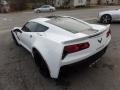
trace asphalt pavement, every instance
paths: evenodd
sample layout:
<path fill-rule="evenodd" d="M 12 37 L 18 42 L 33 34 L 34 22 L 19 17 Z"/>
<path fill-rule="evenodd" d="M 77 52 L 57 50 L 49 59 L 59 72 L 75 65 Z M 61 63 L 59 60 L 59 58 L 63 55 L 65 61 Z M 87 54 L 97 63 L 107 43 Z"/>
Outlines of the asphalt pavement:
<path fill-rule="evenodd" d="M 115 7 L 108 7 L 96 9 L 87 9 L 77 10 L 59 11 L 52 13 L 44 13 L 36 14 L 31 11 L 17 12 L 6 14 L 0 14 L 0 90 L 120 90 L 120 22 L 115 22 L 111 24 L 112 38 L 111 42 L 105 55 L 101 58 L 99 62 L 94 65 L 93 67 L 85 68 L 81 68 L 79 65 L 74 68 L 67 69 L 62 75 L 60 80 L 56 81 L 51 79 L 44 78 L 39 72 L 39 70 L 35 64 L 33 59 L 30 54 L 30 53 L 21 47 L 16 46 L 11 37 L 10 30 L 11 29 L 16 26 L 21 26 L 25 24 L 28 20 L 39 17 L 44 17 L 50 15 L 68 15 L 85 20 L 87 20 L 87 22 L 98 24 L 96 20 L 97 16 L 97 13 L 100 11 L 118 8 L 118 5 L 117 7 L 113 6 Z"/>

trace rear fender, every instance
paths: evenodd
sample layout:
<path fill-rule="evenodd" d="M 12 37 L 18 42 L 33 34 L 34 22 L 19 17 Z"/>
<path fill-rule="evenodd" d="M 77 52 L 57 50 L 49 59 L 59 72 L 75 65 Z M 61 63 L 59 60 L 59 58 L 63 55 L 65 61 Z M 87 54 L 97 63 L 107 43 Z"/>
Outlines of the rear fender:
<path fill-rule="evenodd" d="M 49 40 L 45 38 L 44 38 L 40 41 L 42 42 L 38 42 L 38 41 L 34 43 L 34 47 L 32 48 L 36 48 L 40 53 L 44 59 L 46 63 L 48 66 L 50 73 L 51 77 L 54 78 L 58 78 L 60 68 L 61 64 L 61 60 L 63 47 L 62 45 L 53 41 Z"/>

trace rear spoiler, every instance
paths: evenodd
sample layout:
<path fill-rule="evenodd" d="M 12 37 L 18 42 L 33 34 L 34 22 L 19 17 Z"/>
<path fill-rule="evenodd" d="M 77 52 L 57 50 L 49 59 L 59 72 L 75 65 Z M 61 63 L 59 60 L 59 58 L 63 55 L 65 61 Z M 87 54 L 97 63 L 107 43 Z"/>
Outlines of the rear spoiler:
<path fill-rule="evenodd" d="M 99 35 L 110 29 L 110 24 L 106 26 L 105 25 L 105 30 L 101 32 L 99 32 L 95 34 L 91 35 L 81 38 L 79 38 L 67 41 L 61 42 L 64 44 L 69 44 L 74 43 L 80 41 L 86 40 L 86 39 L 94 37 Z"/>
<path fill-rule="evenodd" d="M 91 38 L 99 35 L 110 29 L 110 24 L 106 26 L 105 25 L 105 30 L 101 32 L 99 32 L 96 34 L 91 35 L 87 38 Z"/>

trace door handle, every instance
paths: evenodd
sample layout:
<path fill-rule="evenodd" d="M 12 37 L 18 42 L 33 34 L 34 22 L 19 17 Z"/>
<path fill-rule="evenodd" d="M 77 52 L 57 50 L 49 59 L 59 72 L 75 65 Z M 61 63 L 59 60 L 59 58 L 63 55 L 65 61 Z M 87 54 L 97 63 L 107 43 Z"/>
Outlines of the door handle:
<path fill-rule="evenodd" d="M 30 38 L 32 38 L 32 35 L 30 35 Z"/>
<path fill-rule="evenodd" d="M 40 34 L 40 36 L 44 36 L 42 35 Z"/>

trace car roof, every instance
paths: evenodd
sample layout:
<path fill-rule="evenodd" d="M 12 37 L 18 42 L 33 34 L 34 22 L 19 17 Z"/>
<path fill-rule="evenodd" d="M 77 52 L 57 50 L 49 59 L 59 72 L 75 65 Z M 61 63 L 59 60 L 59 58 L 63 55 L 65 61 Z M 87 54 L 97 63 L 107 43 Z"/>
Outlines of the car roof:
<path fill-rule="evenodd" d="M 34 22 L 45 25 L 50 25 L 58 27 L 58 26 L 51 24 L 46 21 L 48 21 L 54 18 L 61 17 L 69 18 L 74 19 L 76 18 L 69 16 L 63 16 L 55 15 L 51 15 L 53 16 L 48 16 L 44 18 L 40 17 L 42 18 L 38 18 L 30 20 L 29 22 Z M 89 24 L 85 22 L 79 19 L 79 21 L 84 22 L 82 23 Z"/>
<path fill-rule="evenodd" d="M 61 17 L 70 17 L 68 16 L 47 16 L 49 17 L 41 18 L 43 17 L 39 18 L 33 19 L 27 22 L 33 22 L 41 24 L 50 28 L 52 26 L 59 28 L 61 27 L 58 27 L 58 26 L 48 23 L 47 21 L 51 20 L 52 18 Z M 61 29 L 62 29 L 63 28 L 61 28 Z"/>
<path fill-rule="evenodd" d="M 46 21 L 53 19 L 51 18 L 62 17 L 69 17 L 67 16 L 48 16 L 44 18 L 40 17 L 42 18 L 36 18 L 29 21 L 29 22 L 33 22 L 40 23 L 44 22 L 48 23 Z"/>
<path fill-rule="evenodd" d="M 31 22 L 35 22 L 39 23 L 44 22 L 50 20 L 49 18 L 38 18 L 30 20 Z"/>
<path fill-rule="evenodd" d="M 52 6 L 50 5 L 41 5 L 44 6 Z"/>
<path fill-rule="evenodd" d="M 68 31 L 70 30 L 69 27 L 66 26 L 69 25 L 68 23 L 65 25 L 65 28 L 63 24 L 59 24 L 59 23 L 58 24 L 56 24 L 56 21 L 58 17 L 58 21 L 60 18 L 68 18 L 72 20 L 77 20 L 78 21 L 76 18 L 73 17 L 70 17 L 70 16 L 49 16 L 44 18 L 37 18 L 29 21 L 29 22 L 35 22 L 43 25 L 50 28 L 59 28 L 60 29 L 68 30 Z M 88 23 L 84 22 L 85 21 L 79 20 L 80 21 L 82 25 L 84 24 L 87 25 L 90 28 L 92 27 Z M 68 19 L 67 19 L 68 20 Z M 60 20 L 61 21 L 61 20 Z M 61 23 L 61 22 L 60 23 Z M 71 25 L 72 26 L 72 25 Z"/>
<path fill-rule="evenodd" d="M 36 18 L 29 21 L 40 23 L 41 22 L 45 22 L 52 19 L 53 18 L 62 17 L 73 18 L 69 16 L 56 16 L 52 15 L 54 16 L 49 16 L 45 17 L 41 18 L 43 17 L 39 18 Z"/>

